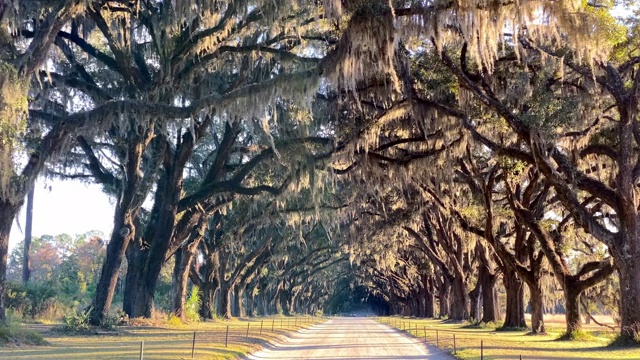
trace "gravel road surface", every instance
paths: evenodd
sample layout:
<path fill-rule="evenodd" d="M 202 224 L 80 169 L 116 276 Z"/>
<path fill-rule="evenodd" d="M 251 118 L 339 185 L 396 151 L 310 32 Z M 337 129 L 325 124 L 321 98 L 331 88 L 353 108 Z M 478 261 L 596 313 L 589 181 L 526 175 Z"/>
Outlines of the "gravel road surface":
<path fill-rule="evenodd" d="M 450 360 L 454 358 L 434 346 L 427 345 L 394 329 L 368 318 L 358 317 L 350 318 L 336 318 L 300 331 L 294 334 L 285 343 L 269 345 L 264 349 L 247 357 L 252 360 L 275 359 L 323 359 L 348 360 L 375 359 L 385 360 L 408 359 Z"/>

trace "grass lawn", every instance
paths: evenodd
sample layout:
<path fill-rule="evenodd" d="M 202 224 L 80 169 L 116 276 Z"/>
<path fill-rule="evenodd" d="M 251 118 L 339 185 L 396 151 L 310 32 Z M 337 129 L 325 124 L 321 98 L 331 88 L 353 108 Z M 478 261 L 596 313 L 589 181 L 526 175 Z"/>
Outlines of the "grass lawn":
<path fill-rule="evenodd" d="M 31 329 L 41 332 L 50 345 L 46 346 L 31 346 L 27 347 L 17 346 L 0 348 L 0 359 L 139 359 L 141 343 L 144 340 L 144 359 L 191 359 L 194 330 L 196 335 L 195 359 L 233 359 L 258 348 L 266 341 L 277 341 L 278 337 L 312 324 L 326 321 L 318 317 L 277 317 L 269 317 L 211 321 L 185 325 L 177 328 L 155 327 L 118 327 L 118 335 L 105 334 L 99 335 L 70 335 L 53 331 L 53 325 L 26 325 Z M 225 348 L 226 331 L 229 326 L 228 345 Z M 262 324 L 262 333 L 259 332 Z M 247 338 L 247 327 L 249 331 Z"/>
<path fill-rule="evenodd" d="M 404 330 L 417 337 L 424 339 L 426 329 L 426 340 L 434 345 L 438 342 L 439 347 L 453 352 L 453 339 L 454 333 L 456 340 L 456 357 L 460 359 L 480 359 L 481 352 L 480 348 L 482 340 L 484 359 L 520 359 L 520 355 L 525 359 L 536 360 L 585 359 L 640 359 L 640 347 L 609 347 L 608 345 L 617 334 L 606 327 L 585 326 L 585 330 L 594 337 L 588 340 L 570 341 L 561 341 L 557 340 L 564 331 L 564 322 L 552 316 L 548 321 L 545 315 L 545 323 L 548 334 L 535 336 L 527 335 L 526 331 L 497 331 L 491 328 L 468 328 L 464 324 L 432 319 L 417 319 L 397 317 L 381 317 L 376 319 L 380 322 Z"/>

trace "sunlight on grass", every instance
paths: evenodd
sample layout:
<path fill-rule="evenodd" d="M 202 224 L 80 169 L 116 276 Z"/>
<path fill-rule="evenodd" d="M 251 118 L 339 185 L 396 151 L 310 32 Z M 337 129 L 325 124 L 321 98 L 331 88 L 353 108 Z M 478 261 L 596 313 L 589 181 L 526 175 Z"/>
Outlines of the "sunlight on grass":
<path fill-rule="evenodd" d="M 144 359 L 182 359 L 191 358 L 194 331 L 196 335 L 195 359 L 233 359 L 260 348 L 261 344 L 268 341 L 272 342 L 287 334 L 326 320 L 321 317 L 302 316 L 294 317 L 275 316 L 212 321 L 184 324 L 180 328 L 158 327 L 124 327 L 118 328 L 120 335 L 83 335 L 73 336 L 52 332 L 50 327 L 38 327 L 50 345 L 38 347 L 18 347 L 0 348 L 0 358 L 21 359 L 129 359 L 138 358 L 142 341 L 144 341 Z M 227 337 L 227 326 L 229 330 Z"/>
<path fill-rule="evenodd" d="M 491 328 L 484 328 L 477 326 L 469 326 L 469 323 L 457 323 L 434 319 L 420 319 L 396 317 L 379 317 L 377 321 L 399 329 L 439 347 L 454 352 L 454 336 L 455 334 L 456 359 L 475 360 L 480 359 L 480 349 L 482 341 L 484 359 L 518 359 L 521 354 L 523 359 L 549 360 L 574 359 L 640 359 L 640 347 L 614 347 L 608 346 L 616 336 L 616 332 L 599 330 L 593 331 L 582 330 L 583 336 L 577 341 L 558 340 L 563 334 L 565 330 L 562 324 L 547 324 L 547 335 L 539 335 L 535 336 L 527 335 L 527 331 L 496 331 Z"/>

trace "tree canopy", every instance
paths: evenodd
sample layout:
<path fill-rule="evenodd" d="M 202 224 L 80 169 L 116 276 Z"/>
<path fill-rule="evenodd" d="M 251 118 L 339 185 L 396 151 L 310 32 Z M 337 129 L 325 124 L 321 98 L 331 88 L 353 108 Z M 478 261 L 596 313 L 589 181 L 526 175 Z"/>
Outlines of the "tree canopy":
<path fill-rule="evenodd" d="M 166 268 L 172 263 L 170 312 L 185 319 L 188 289 L 197 285 L 203 318 L 261 313 L 345 310 L 344 303 L 357 307 L 364 303 L 379 312 L 491 322 L 504 318 L 504 328 L 524 328 L 525 288 L 530 302 L 532 333 L 544 333 L 544 308 L 561 302 L 566 313 L 568 334 L 581 330 L 580 313 L 592 307 L 617 314 L 621 337 L 637 340 L 640 332 L 640 230 L 638 192 L 640 160 L 638 24 L 633 14 L 616 20 L 612 4 L 581 1 L 345 1 L 69 0 L 53 2 L 13 0 L 0 6 L 0 296 L 7 290 L 8 240 L 12 222 L 38 175 L 97 182 L 115 200 L 114 231 L 105 242 L 104 256 L 91 299 L 91 322 L 99 324 L 110 315 L 114 296 L 122 296 L 123 311 L 131 317 L 151 317 Z M 33 245 L 32 263 L 51 246 L 41 239 Z M 548 291 L 556 285 L 563 290 L 560 297 Z M 0 299 L 0 319 L 4 318 L 5 301 Z M 71 254 L 57 254 L 60 265 Z M 498 293 L 504 291 L 504 312 Z"/>

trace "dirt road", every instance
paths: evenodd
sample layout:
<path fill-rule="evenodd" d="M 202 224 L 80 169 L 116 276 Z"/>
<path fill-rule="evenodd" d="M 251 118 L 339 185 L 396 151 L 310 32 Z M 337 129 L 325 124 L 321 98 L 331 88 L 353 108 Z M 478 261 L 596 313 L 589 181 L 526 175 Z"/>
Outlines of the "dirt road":
<path fill-rule="evenodd" d="M 332 359 L 341 360 L 382 359 L 386 360 L 405 359 L 449 360 L 454 358 L 435 347 L 426 345 L 421 342 L 385 325 L 380 324 L 369 318 L 356 317 L 352 318 L 336 318 L 296 333 L 286 343 L 268 346 L 262 350 L 247 357 L 252 360 L 275 359 Z"/>

